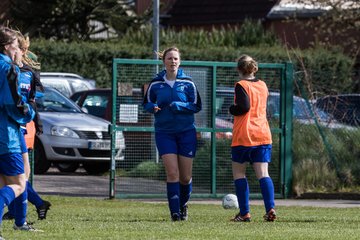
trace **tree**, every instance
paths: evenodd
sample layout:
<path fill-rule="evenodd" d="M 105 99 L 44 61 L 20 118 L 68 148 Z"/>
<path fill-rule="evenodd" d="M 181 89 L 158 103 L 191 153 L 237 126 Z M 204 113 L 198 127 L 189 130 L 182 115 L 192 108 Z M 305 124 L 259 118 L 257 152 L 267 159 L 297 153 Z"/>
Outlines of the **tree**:
<path fill-rule="evenodd" d="M 10 0 L 12 9 L 11 13 L 14 19 L 10 25 L 18 27 L 22 32 L 27 33 L 32 37 L 38 37 L 74 40 L 79 39 L 88 40 L 94 34 L 112 29 L 119 35 L 124 34 L 129 28 L 138 28 L 141 24 L 147 20 L 147 15 L 140 17 L 136 16 L 133 10 L 134 4 L 134 0 L 69 0 L 65 1 L 61 0 Z"/>

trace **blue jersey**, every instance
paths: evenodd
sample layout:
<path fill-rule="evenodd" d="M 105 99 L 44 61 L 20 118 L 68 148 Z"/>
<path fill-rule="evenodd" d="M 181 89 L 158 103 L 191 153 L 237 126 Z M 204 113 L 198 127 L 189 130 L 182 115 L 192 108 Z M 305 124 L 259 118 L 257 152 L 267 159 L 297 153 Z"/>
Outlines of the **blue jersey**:
<path fill-rule="evenodd" d="M 145 95 L 143 105 L 145 110 L 154 114 L 155 120 L 154 126 L 156 132 L 176 133 L 186 131 L 195 128 L 194 119 L 194 114 L 200 111 L 202 107 L 201 98 L 194 83 L 189 76 L 185 75 L 181 69 L 179 69 L 173 87 L 170 86 L 165 82 L 164 77 L 167 71 L 165 70 L 159 73 L 156 78 L 153 79 L 150 84 Z M 155 105 L 162 109 L 157 112 L 154 113 L 154 109 Z"/>
<path fill-rule="evenodd" d="M 0 53 L 0 155 L 4 154 L 13 153 L 21 153 L 20 144 L 20 125 L 25 124 L 31 121 L 35 117 L 35 112 L 33 108 L 28 104 L 24 102 L 24 106 L 29 110 L 24 113 L 20 112 L 16 103 L 15 103 L 10 85 L 15 85 L 8 81 L 8 76 L 9 72 L 13 70 L 16 71 L 15 75 L 19 76 L 20 74 L 19 68 L 13 66 L 10 58 L 6 55 Z"/>

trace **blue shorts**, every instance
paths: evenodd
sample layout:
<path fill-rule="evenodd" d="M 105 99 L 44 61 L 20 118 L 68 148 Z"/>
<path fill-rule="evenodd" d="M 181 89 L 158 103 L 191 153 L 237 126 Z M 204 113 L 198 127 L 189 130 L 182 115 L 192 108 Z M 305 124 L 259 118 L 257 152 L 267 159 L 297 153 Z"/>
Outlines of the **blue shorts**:
<path fill-rule="evenodd" d="M 255 147 L 236 146 L 231 148 L 232 161 L 240 163 L 243 163 L 248 162 L 252 164 L 252 163 L 257 162 L 271 162 L 271 155 L 272 147 L 271 143 L 266 145 L 254 146 Z"/>
<path fill-rule="evenodd" d="M 178 133 L 171 133 L 155 132 L 156 145 L 160 155 L 161 156 L 165 154 L 173 154 L 180 155 L 191 158 L 195 158 L 197 143 L 196 129 L 192 129 L 187 131 Z"/>
<path fill-rule="evenodd" d="M 7 176 L 16 176 L 24 173 L 24 165 L 22 155 L 21 153 L 7 153 L 9 154 L 4 154 L 0 155 L 0 174 Z"/>

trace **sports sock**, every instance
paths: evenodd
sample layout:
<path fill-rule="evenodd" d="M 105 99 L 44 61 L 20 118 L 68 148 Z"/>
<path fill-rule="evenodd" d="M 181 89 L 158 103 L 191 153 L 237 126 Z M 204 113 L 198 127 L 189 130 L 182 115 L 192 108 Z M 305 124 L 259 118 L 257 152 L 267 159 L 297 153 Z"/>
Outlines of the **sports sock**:
<path fill-rule="evenodd" d="M 8 213 L 9 215 L 14 217 L 15 213 L 15 208 L 14 201 L 12 201 L 8 206 Z"/>
<path fill-rule="evenodd" d="M 179 203 L 180 185 L 179 187 L 180 183 L 178 182 L 170 183 L 169 181 L 167 184 L 167 195 L 169 207 L 171 215 L 175 213 L 179 214 L 180 217 L 180 207 Z"/>
<path fill-rule="evenodd" d="M 264 177 L 259 180 L 260 185 L 263 198 L 266 211 L 267 212 L 271 209 L 275 207 L 274 196 L 274 187 L 272 179 L 269 177 Z"/>
<path fill-rule="evenodd" d="M 33 204 L 37 208 L 43 205 L 43 201 L 36 191 L 33 188 L 29 181 L 27 181 L 27 187 L 28 201 Z"/>
<path fill-rule="evenodd" d="M 250 212 L 249 199 L 249 188 L 247 178 L 239 178 L 234 181 L 235 188 L 239 206 L 240 210 L 240 213 L 242 216 Z"/>
<path fill-rule="evenodd" d="M 188 183 L 190 184 L 182 185 L 184 184 L 180 184 L 180 206 L 182 207 L 186 205 L 190 198 L 192 191 L 192 180 Z"/>
<path fill-rule="evenodd" d="M 26 188 L 25 191 L 16 198 L 15 198 L 14 202 L 15 210 L 15 224 L 18 226 L 23 226 L 26 220 L 27 208 L 27 192 Z"/>
<path fill-rule="evenodd" d="M 15 198 L 15 193 L 12 188 L 8 187 L 10 186 L 5 186 L 0 189 L 0 224 L 1 225 L 4 206 L 4 204 L 8 206 Z"/>

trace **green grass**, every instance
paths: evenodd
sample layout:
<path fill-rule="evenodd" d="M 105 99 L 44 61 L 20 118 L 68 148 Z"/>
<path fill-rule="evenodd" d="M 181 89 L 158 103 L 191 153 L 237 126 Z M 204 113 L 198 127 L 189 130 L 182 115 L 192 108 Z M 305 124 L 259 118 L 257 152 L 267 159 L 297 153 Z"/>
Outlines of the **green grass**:
<path fill-rule="evenodd" d="M 233 223 L 228 220 L 236 214 L 236 210 L 225 210 L 218 204 L 202 204 L 191 202 L 189 206 L 189 221 L 183 222 L 170 222 L 167 203 L 149 203 L 140 201 L 118 200 L 104 200 L 81 198 L 46 196 L 53 204 L 46 220 L 40 221 L 36 220 L 36 213 L 33 205 L 29 206 L 28 221 L 34 221 L 34 227 L 45 231 L 41 232 L 23 232 L 11 230 L 13 222 L 3 221 L 3 235 L 6 239 L 29 240 L 34 239 L 38 240 L 45 239 L 49 240 L 64 239 L 188 239 L 288 239 L 360 239 L 360 208 L 347 208 L 286 207 L 282 206 L 277 207 L 278 221 L 274 222 L 264 222 L 262 218 L 264 211 L 263 206 L 251 206 L 252 222 L 248 223 Z"/>

